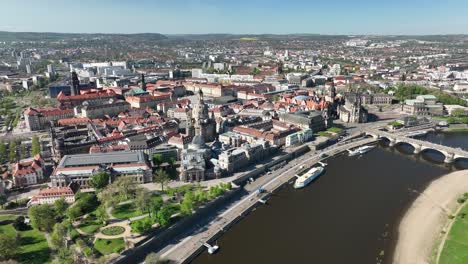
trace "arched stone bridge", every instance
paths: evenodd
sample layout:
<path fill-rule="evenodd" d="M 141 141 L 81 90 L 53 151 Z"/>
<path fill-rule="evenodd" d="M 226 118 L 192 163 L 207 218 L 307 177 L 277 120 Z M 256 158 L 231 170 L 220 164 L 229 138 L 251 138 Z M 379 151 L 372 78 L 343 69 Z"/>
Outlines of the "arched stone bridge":
<path fill-rule="evenodd" d="M 439 152 L 443 154 L 445 163 L 453 163 L 457 159 L 465 158 L 468 159 L 468 151 L 458 148 L 454 148 L 442 145 L 429 142 L 407 137 L 402 135 L 394 134 L 384 131 L 378 130 L 374 130 L 370 129 L 369 131 L 365 131 L 364 133 L 373 137 L 374 138 L 379 139 L 384 138 L 390 141 L 389 145 L 392 147 L 398 144 L 405 143 L 411 145 L 414 149 L 414 154 L 418 154 L 425 150 L 434 150 Z"/>

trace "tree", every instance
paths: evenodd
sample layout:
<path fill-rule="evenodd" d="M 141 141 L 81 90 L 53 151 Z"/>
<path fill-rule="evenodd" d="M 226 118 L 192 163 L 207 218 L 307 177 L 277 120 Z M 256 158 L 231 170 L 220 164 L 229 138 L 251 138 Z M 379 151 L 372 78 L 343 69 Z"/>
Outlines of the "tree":
<path fill-rule="evenodd" d="M 184 196 L 183 200 L 180 207 L 180 210 L 183 215 L 191 215 L 193 211 L 194 203 L 194 195 L 192 191 L 187 191 Z"/>
<path fill-rule="evenodd" d="M 145 258 L 145 259 L 144 263 L 147 264 L 158 264 L 159 258 L 159 256 L 155 253 L 151 252 L 153 253 L 148 254 Z"/>
<path fill-rule="evenodd" d="M 139 188 L 136 192 L 135 204 L 136 203 L 138 209 L 142 212 L 147 212 L 148 214 L 150 210 L 149 210 L 151 202 L 151 193 L 145 189 L 144 188 Z"/>
<path fill-rule="evenodd" d="M 109 217 L 107 213 L 106 208 L 104 205 L 100 205 L 96 211 L 96 217 L 101 223 L 106 224 L 109 219 Z"/>
<path fill-rule="evenodd" d="M 7 202 L 7 197 L 4 195 L 0 195 L 0 204 L 3 209 L 4 207 L 4 206 Z"/>
<path fill-rule="evenodd" d="M 2 141 L 0 141 L 0 164 L 2 164 L 6 161 L 7 149 L 5 143 Z"/>
<path fill-rule="evenodd" d="M 157 219 L 157 215 L 158 211 L 162 208 L 163 204 L 163 200 L 162 197 L 158 196 L 157 197 L 153 197 L 150 202 L 149 209 L 149 214 L 153 219 Z"/>
<path fill-rule="evenodd" d="M 169 176 L 172 180 L 173 179 L 177 176 L 176 164 L 175 166 L 176 162 L 176 159 L 173 157 L 171 157 L 168 162 L 169 166 Z"/>
<path fill-rule="evenodd" d="M 208 201 L 208 193 L 203 190 L 200 189 L 196 191 L 195 190 L 194 197 L 195 202 L 199 203 L 203 203 L 207 201 Z"/>
<path fill-rule="evenodd" d="M 156 172 L 154 181 L 161 184 L 161 190 L 164 191 L 164 185 L 169 182 L 170 179 L 166 171 L 160 169 Z"/>
<path fill-rule="evenodd" d="M 64 247 L 65 243 L 65 240 L 64 240 L 67 233 L 67 229 L 66 228 L 63 224 L 59 223 L 56 223 L 54 226 L 53 231 L 51 235 L 50 240 L 52 247 L 56 250 L 58 250 Z"/>
<path fill-rule="evenodd" d="M 90 213 L 91 212 L 95 210 L 100 204 L 95 193 L 83 193 L 81 192 L 75 195 L 76 201 L 75 206 L 79 206 L 81 209 L 82 214 Z"/>
<path fill-rule="evenodd" d="M 22 231 L 26 230 L 30 227 L 24 223 L 25 219 L 23 216 L 19 216 L 14 220 L 13 224 L 12 224 L 15 229 L 15 230 Z"/>
<path fill-rule="evenodd" d="M 159 224 L 164 227 L 168 225 L 170 222 L 171 213 L 171 209 L 169 206 L 165 205 L 157 212 L 156 217 Z"/>
<path fill-rule="evenodd" d="M 62 247 L 60 248 L 59 248 L 56 254 L 56 259 L 55 257 L 54 263 L 61 264 L 70 264 L 74 263 L 73 252 L 70 248 Z"/>
<path fill-rule="evenodd" d="M 19 247 L 19 244 L 17 239 L 15 236 L 6 234 L 2 234 L 1 236 L 0 234 L 0 260 L 5 260 L 5 261 L 13 258 L 17 255 Z"/>
<path fill-rule="evenodd" d="M 118 202 L 127 200 L 134 197 L 136 192 L 137 186 L 134 181 L 133 177 L 120 176 L 112 183 L 107 186 L 99 192 L 99 200 L 109 206 L 115 205 Z"/>
<path fill-rule="evenodd" d="M 11 141 L 9 145 L 9 154 L 8 158 L 10 162 L 15 162 L 17 159 L 17 155 L 16 150 L 17 152 L 17 146 L 16 141 Z"/>
<path fill-rule="evenodd" d="M 110 175 L 106 172 L 99 172 L 92 177 L 89 183 L 90 183 L 91 186 L 97 190 L 101 190 L 109 184 Z"/>
<path fill-rule="evenodd" d="M 255 76 L 256 75 L 260 74 L 261 72 L 258 68 L 254 67 L 254 68 L 251 72 L 251 74 Z"/>
<path fill-rule="evenodd" d="M 33 136 L 32 139 L 32 143 L 31 152 L 33 156 L 38 155 L 36 154 L 40 154 L 41 150 L 39 139 L 37 136 Z"/>
<path fill-rule="evenodd" d="M 112 185 L 109 185 L 98 193 L 98 198 L 101 203 L 108 207 L 112 207 L 116 205 L 117 205 L 120 200 L 116 189 Z"/>
<path fill-rule="evenodd" d="M 153 157 L 153 163 L 158 167 L 164 162 L 163 155 L 158 153 L 159 154 L 154 154 Z"/>
<path fill-rule="evenodd" d="M 78 204 L 74 204 L 76 205 L 69 207 L 67 211 L 66 212 L 67 217 L 71 220 L 69 221 L 74 221 L 79 217 L 82 215 L 82 211 L 80 206 Z"/>
<path fill-rule="evenodd" d="M 451 114 L 451 116 L 456 117 L 461 117 L 466 116 L 465 111 L 464 109 L 454 109 Z"/>
<path fill-rule="evenodd" d="M 136 185 L 133 178 L 131 177 L 119 177 L 113 184 L 115 185 L 120 195 L 123 200 L 126 200 L 134 196 L 136 191 Z"/>
<path fill-rule="evenodd" d="M 152 227 L 151 220 L 147 218 L 143 219 L 141 219 L 136 221 L 133 226 L 135 231 L 140 234 L 142 234 L 146 233 L 150 231 Z"/>
<path fill-rule="evenodd" d="M 57 215 L 64 215 L 68 206 L 67 202 L 65 201 L 64 197 L 62 197 L 54 202 L 54 206 L 55 212 Z"/>
<path fill-rule="evenodd" d="M 20 146 L 19 154 L 20 152 L 20 159 L 22 159 L 26 158 L 26 149 L 24 144 L 20 144 L 19 148 Z"/>
<path fill-rule="evenodd" d="M 53 208 L 49 205 L 46 204 L 42 205 L 32 206 L 29 210 L 28 214 L 31 220 L 31 223 L 33 227 L 41 231 L 49 232 L 52 231 L 53 227 L 56 222 L 55 218 L 56 218 L 55 212 Z"/>
<path fill-rule="evenodd" d="M 153 252 L 149 254 L 148 254 L 145 259 L 144 263 L 147 264 L 160 264 L 167 263 L 167 261 L 166 260 L 162 260 L 158 254 Z"/>

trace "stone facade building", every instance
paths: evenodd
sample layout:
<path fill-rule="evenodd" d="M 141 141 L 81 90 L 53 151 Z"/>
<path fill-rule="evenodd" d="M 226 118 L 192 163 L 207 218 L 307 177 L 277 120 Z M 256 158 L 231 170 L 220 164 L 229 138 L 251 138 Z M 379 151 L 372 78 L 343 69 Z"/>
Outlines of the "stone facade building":
<path fill-rule="evenodd" d="M 277 147 L 271 146 L 268 141 L 263 141 L 262 144 L 250 144 L 246 143 L 239 147 L 235 147 L 224 151 L 219 155 L 218 160 L 217 168 L 215 168 L 215 171 L 220 171 L 225 173 L 230 174 L 239 170 L 240 169 L 269 157 L 275 150 L 276 152 Z"/>
<path fill-rule="evenodd" d="M 44 177 L 45 163 L 40 155 L 36 155 L 34 158 L 24 159 L 13 165 L 13 173 L 12 171 L 14 185 L 18 187 L 22 187 L 36 184 L 42 181 Z"/>
<path fill-rule="evenodd" d="M 368 116 L 368 112 L 362 105 L 362 99 L 360 95 L 356 94 L 354 96 L 350 96 L 346 98 L 346 102 L 345 104 L 338 107 L 338 114 L 341 121 L 348 123 L 363 123 L 367 122 Z"/>
<path fill-rule="evenodd" d="M 152 182 L 152 172 L 146 160 L 144 153 L 138 152 L 120 151 L 116 152 L 88 154 L 66 155 L 62 158 L 50 177 L 52 186 L 57 187 L 65 187 L 72 183 L 80 184 L 80 188 L 88 188 L 91 177 L 100 172 L 106 172 L 110 174 L 112 180 L 118 177 L 132 177 L 138 183 L 143 183 Z"/>
<path fill-rule="evenodd" d="M 74 113 L 73 109 L 63 109 L 52 107 L 36 108 L 28 107 L 24 112 L 24 116 L 27 127 L 32 131 L 42 130 L 47 128 L 51 126 L 51 122 L 53 123 L 61 119 L 74 117 Z"/>
<path fill-rule="evenodd" d="M 415 99 L 411 99 L 405 100 L 404 104 L 402 104 L 402 111 L 406 114 L 418 116 L 439 116 L 444 114 L 444 109 L 443 104 L 437 102 L 436 96 L 430 95 L 419 95 Z"/>

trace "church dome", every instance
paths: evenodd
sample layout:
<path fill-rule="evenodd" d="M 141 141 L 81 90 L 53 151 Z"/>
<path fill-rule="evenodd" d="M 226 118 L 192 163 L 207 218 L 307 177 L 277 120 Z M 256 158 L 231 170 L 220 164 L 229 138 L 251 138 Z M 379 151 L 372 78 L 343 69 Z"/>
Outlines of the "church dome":
<path fill-rule="evenodd" d="M 205 142 L 202 136 L 198 135 L 195 135 L 190 145 L 189 144 L 189 148 L 196 149 L 202 149 L 206 147 L 205 144 Z"/>

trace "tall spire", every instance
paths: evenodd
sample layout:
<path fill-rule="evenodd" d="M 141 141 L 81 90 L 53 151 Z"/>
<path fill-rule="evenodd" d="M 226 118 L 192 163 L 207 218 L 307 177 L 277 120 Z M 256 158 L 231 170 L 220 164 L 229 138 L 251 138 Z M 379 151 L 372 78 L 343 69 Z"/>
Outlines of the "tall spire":
<path fill-rule="evenodd" d="M 146 91 L 146 86 L 144 74 L 141 74 L 141 89 L 145 91 Z"/>
<path fill-rule="evenodd" d="M 200 103 L 203 103 L 203 93 L 201 89 L 199 89 L 198 94 L 198 98 Z"/>
<path fill-rule="evenodd" d="M 77 94 L 79 93 L 78 89 L 79 85 L 79 81 L 77 73 L 74 70 L 71 74 L 71 94 L 72 96 Z"/>

